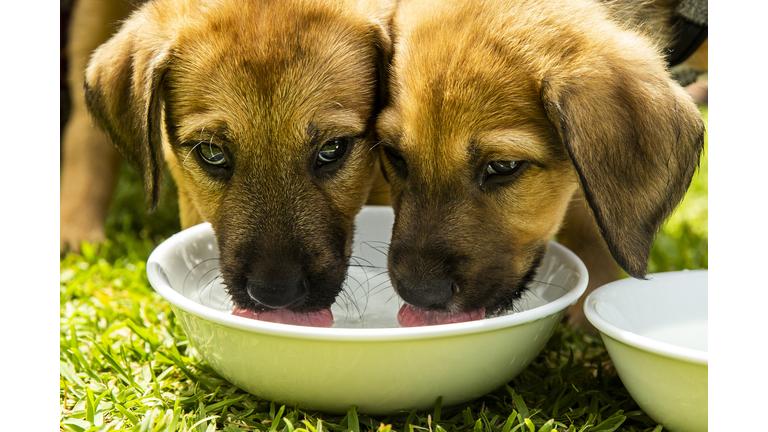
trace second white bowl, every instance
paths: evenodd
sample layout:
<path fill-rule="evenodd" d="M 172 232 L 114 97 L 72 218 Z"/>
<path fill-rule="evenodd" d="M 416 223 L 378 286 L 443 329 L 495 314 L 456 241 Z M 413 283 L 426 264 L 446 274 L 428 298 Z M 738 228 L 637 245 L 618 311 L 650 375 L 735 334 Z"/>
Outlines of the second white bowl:
<path fill-rule="evenodd" d="M 708 428 L 708 316 L 707 270 L 654 273 L 647 280 L 625 279 L 607 284 L 592 292 L 585 301 L 585 313 L 590 322 L 599 330 L 611 358 L 623 383 L 635 401 L 649 416 L 672 432 L 706 432 Z"/>

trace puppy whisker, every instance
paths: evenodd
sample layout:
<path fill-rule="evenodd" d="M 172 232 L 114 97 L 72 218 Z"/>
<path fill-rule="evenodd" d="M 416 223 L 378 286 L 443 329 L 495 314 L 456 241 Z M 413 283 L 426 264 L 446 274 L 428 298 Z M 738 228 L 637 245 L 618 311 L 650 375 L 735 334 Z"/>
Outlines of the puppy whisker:
<path fill-rule="evenodd" d="M 550 282 L 540 281 L 542 280 L 533 279 L 532 281 L 540 284 L 558 288 L 562 290 L 563 292 L 567 292 L 569 290 L 568 289 L 561 285 L 555 284 Z"/>
<path fill-rule="evenodd" d="M 340 296 L 346 300 L 343 304 L 348 315 L 351 315 L 352 308 L 355 311 L 359 320 L 362 321 L 364 314 L 364 310 L 361 310 L 357 302 L 355 297 L 351 294 L 350 290 L 342 290 Z M 351 286 L 345 281 L 346 288 Z M 360 284 L 360 282 L 355 279 L 356 283 Z M 367 307 L 367 301 L 366 304 Z"/>
<path fill-rule="evenodd" d="M 373 250 L 386 256 L 389 248 L 389 244 L 388 242 L 380 241 L 367 241 L 362 244 L 369 247 Z M 378 246 L 374 246 L 374 244 L 381 244 Z"/>
<path fill-rule="evenodd" d="M 371 152 L 377 147 L 384 142 L 382 141 L 378 141 L 374 143 L 370 146 L 370 147 L 368 151 L 369 153 Z"/>
<path fill-rule="evenodd" d="M 187 283 L 194 274 L 198 272 L 199 267 L 206 265 L 210 265 L 213 261 L 217 262 L 220 260 L 217 258 L 211 258 L 202 261 L 191 268 L 185 277 L 182 283 L 182 294 L 184 295 L 186 291 Z M 208 275 L 214 271 L 219 271 L 219 267 L 217 266 L 209 269 L 202 273 L 199 278 L 197 282 L 198 284 L 197 288 L 200 289 L 200 283 L 202 283 L 203 277 Z M 219 274 L 213 279 L 220 276 Z"/>
<path fill-rule="evenodd" d="M 387 300 L 385 300 L 384 304 L 387 304 L 393 300 L 395 300 L 398 305 L 398 306 L 402 306 L 403 302 L 401 298 L 395 293 L 393 292 L 389 297 Z"/>
<path fill-rule="evenodd" d="M 198 146 L 202 144 L 202 140 L 194 145 L 186 155 L 181 165 L 185 167 L 186 167 L 186 162 L 189 156 Z"/>
<path fill-rule="evenodd" d="M 354 265 L 352 265 L 352 267 L 361 268 L 361 269 L 368 268 L 378 268 L 378 267 L 374 265 L 368 260 L 364 258 L 355 256 L 351 256 L 349 257 L 350 261 L 354 261 Z M 359 263 L 362 261 L 365 262 L 365 265 Z"/>
<path fill-rule="evenodd" d="M 368 294 L 373 295 L 377 294 L 382 291 L 386 290 L 389 286 L 389 284 L 390 280 L 386 279 L 371 287 L 369 291 L 368 290 Z M 374 275 L 372 279 L 375 279 L 383 275 L 384 275 L 388 274 L 385 272 L 383 272 L 376 275 Z"/>

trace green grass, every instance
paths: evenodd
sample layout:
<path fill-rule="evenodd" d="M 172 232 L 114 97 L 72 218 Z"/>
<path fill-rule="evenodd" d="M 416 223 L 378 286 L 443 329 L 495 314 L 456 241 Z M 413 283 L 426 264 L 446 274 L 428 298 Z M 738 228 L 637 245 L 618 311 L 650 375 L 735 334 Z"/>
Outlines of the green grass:
<path fill-rule="evenodd" d="M 599 338 L 561 324 L 538 358 L 506 387 L 463 406 L 426 412 L 406 412 L 390 417 L 369 417 L 352 409 L 343 417 L 276 405 L 246 393 L 225 381 L 202 360 L 187 338 L 167 303 L 149 287 L 145 270 L 147 256 L 159 241 L 178 230 L 173 186 L 166 182 L 163 208 L 150 217 L 141 211 L 143 200 L 137 176 L 126 170 L 108 221 L 108 241 L 98 246 L 84 244 L 81 254 L 66 254 L 60 260 L 60 429 L 67 431 L 261 431 L 265 432 L 378 431 L 481 431 L 516 432 L 577 431 L 584 432 L 639 431 L 658 432 L 663 430 L 639 409 L 622 385 Z M 683 204 L 663 228 L 652 252 L 651 272 L 689 268 L 707 268 L 707 163 L 705 157 Z"/>

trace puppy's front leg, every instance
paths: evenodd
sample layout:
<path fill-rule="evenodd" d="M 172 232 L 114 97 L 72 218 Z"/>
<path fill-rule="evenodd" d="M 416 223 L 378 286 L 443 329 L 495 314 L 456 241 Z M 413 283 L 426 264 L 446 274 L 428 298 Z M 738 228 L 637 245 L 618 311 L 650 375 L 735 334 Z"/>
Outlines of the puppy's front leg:
<path fill-rule="evenodd" d="M 73 250 L 79 250 L 81 241 L 100 242 L 105 240 L 105 219 L 110 203 L 116 180 L 120 157 L 116 150 L 108 143 L 105 134 L 93 127 L 89 116 L 84 112 L 73 114 L 65 132 L 63 151 L 63 160 L 60 197 L 60 252 L 69 245 Z"/>
<path fill-rule="evenodd" d="M 587 268 L 589 276 L 589 281 L 586 292 L 582 295 L 577 303 L 569 308 L 566 313 L 566 319 L 570 324 L 594 329 L 585 317 L 583 309 L 585 299 L 590 292 L 603 285 L 621 278 L 623 273 L 611 255 L 603 239 L 581 192 L 579 191 L 575 195 L 571 202 L 563 224 L 557 236 L 556 240 L 575 253 L 584 263 Z"/>

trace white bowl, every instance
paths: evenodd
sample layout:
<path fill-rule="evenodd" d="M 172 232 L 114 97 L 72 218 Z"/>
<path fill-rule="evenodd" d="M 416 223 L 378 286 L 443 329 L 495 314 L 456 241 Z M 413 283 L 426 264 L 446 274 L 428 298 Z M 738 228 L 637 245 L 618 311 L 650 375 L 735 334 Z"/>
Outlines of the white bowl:
<path fill-rule="evenodd" d="M 597 289 L 588 296 L 585 302 L 586 317 L 600 332 L 610 356 L 623 383 L 635 401 L 654 420 L 664 425 L 665 430 L 676 432 L 702 432 L 708 430 L 708 313 L 707 270 L 697 270 L 651 274 L 647 280 L 626 279 L 610 283 Z"/>
<path fill-rule="evenodd" d="M 182 231 L 159 245 L 149 258 L 147 268 L 150 283 L 171 305 L 194 347 L 218 373 L 237 386 L 264 399 L 287 405 L 334 413 L 345 413 L 351 404 L 370 414 L 388 414 L 399 410 L 430 409 L 441 395 L 445 407 L 468 401 L 486 394 L 505 384 L 521 372 L 537 355 L 553 332 L 568 306 L 575 303 L 585 290 L 588 277 L 583 263 L 572 253 L 559 244 L 551 243 L 535 282 L 512 314 L 478 321 L 424 327 L 398 328 L 396 315 L 401 305 L 386 276 L 386 252 L 394 219 L 391 207 L 365 207 L 357 219 L 357 231 L 352 263 L 365 261 L 366 267 L 350 266 L 344 291 L 332 308 L 335 323 L 333 328 L 306 327 L 258 321 L 231 315 L 232 305 L 218 277 L 217 246 L 210 225 L 204 224 Z"/>

